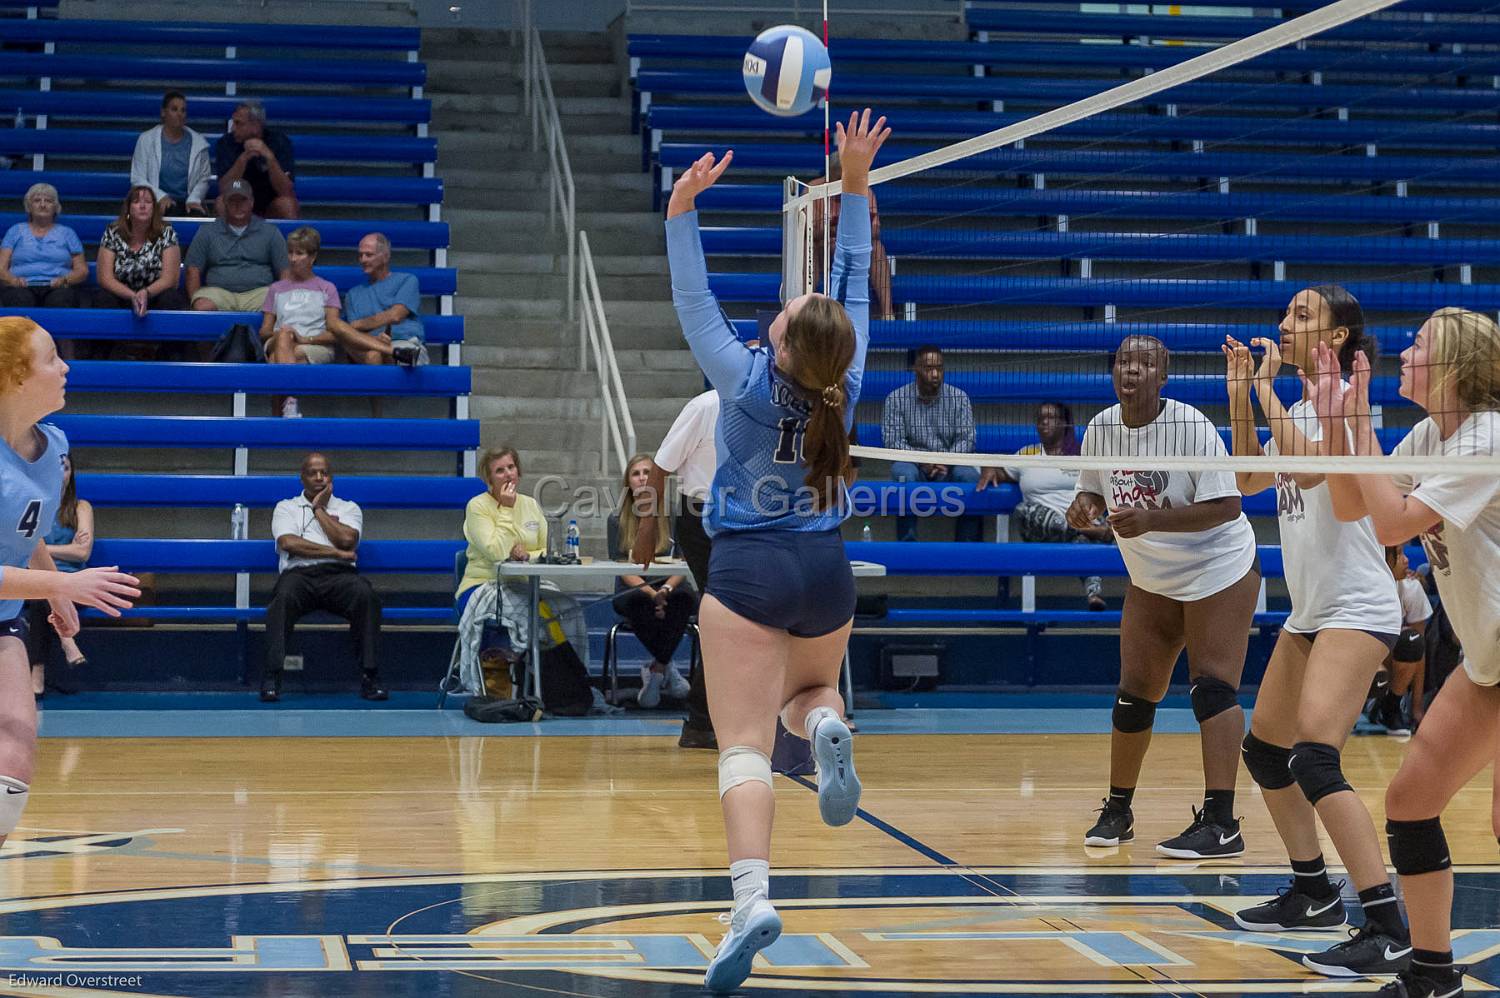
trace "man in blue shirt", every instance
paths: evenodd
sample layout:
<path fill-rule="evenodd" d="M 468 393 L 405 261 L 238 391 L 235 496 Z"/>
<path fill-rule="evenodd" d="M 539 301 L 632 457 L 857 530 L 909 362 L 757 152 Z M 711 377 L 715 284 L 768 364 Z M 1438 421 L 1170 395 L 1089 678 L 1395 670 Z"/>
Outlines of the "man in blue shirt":
<path fill-rule="evenodd" d="M 390 268 L 391 248 L 387 236 L 372 232 L 361 240 L 358 247 L 359 263 L 367 278 L 366 283 L 354 286 L 345 295 L 343 321 L 331 328 L 352 362 L 375 364 L 391 361 L 406 366 L 428 363 L 424 328 L 420 316 L 421 296 L 417 277 L 408 273 L 393 273 Z"/>

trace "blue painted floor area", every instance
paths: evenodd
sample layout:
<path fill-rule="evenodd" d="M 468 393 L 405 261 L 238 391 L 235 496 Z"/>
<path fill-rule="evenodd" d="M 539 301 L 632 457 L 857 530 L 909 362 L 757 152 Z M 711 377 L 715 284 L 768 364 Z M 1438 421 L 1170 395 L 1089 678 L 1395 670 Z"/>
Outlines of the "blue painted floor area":
<path fill-rule="evenodd" d="M 537 724 L 484 724 L 470 720 L 458 708 L 463 698 L 449 698 L 449 709 L 437 710 L 432 693 L 393 693 L 391 702 L 366 706 L 349 696 L 301 697 L 274 705 L 260 705 L 250 693 L 147 694 L 143 693 L 93 693 L 42 701 L 41 737 L 395 737 L 677 736 L 682 715 L 672 712 L 632 712 L 602 717 L 549 719 Z M 1013 706 L 986 708 L 939 707 L 857 711 L 858 731 L 867 734 L 1071 734 L 1107 732 L 1110 725 L 1109 697 L 1077 696 L 1079 702 L 1057 706 L 1058 698 L 1039 694 L 1033 707 L 1025 695 L 1009 698 Z M 1190 709 L 1164 708 L 1157 712 L 1156 732 L 1188 734 L 1197 730 Z"/>

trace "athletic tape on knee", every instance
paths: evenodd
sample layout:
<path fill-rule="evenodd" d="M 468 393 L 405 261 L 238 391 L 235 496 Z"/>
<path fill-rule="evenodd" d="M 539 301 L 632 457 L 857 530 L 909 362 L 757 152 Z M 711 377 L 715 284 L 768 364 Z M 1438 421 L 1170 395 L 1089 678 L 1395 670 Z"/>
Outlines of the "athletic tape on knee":
<path fill-rule="evenodd" d="M 1213 677 L 1202 676 L 1191 679 L 1190 696 L 1191 705 L 1197 722 L 1201 724 L 1230 709 L 1237 706 L 1236 689 L 1225 682 Z"/>
<path fill-rule="evenodd" d="M 764 783 L 769 789 L 772 785 L 772 768 L 770 758 L 762 751 L 748 746 L 733 746 L 720 752 L 718 764 L 719 794 L 721 798 L 731 789 L 743 783 L 755 781 Z"/>
<path fill-rule="evenodd" d="M 1425 642 L 1423 636 L 1412 630 L 1405 630 L 1398 638 L 1391 655 L 1395 661 L 1406 662 L 1422 662 L 1425 658 Z"/>
<path fill-rule="evenodd" d="M 0 835 L 10 835 L 18 825 L 29 798 L 29 788 L 28 784 L 8 776 L 0 775 L 0 785 L 5 791 L 0 797 Z"/>
<path fill-rule="evenodd" d="M 1134 696 L 1121 689 L 1117 691 L 1112 716 L 1112 722 L 1115 729 L 1124 733 L 1136 733 L 1148 730 L 1153 726 L 1157 702 Z"/>
<path fill-rule="evenodd" d="M 1439 817 L 1414 821 L 1400 821 L 1388 819 L 1386 825 L 1390 855 L 1395 870 L 1402 876 L 1417 875 L 1445 870 L 1451 866 L 1451 858 Z"/>
<path fill-rule="evenodd" d="M 1353 790 L 1341 771 L 1341 756 L 1338 749 L 1330 745 L 1312 742 L 1299 742 L 1293 746 L 1288 768 L 1308 801 L 1314 805 L 1329 794 Z"/>
<path fill-rule="evenodd" d="M 1291 786 L 1296 781 L 1289 767 L 1291 750 L 1263 741 L 1249 731 L 1242 744 L 1242 755 L 1247 769 L 1257 785 L 1267 790 L 1280 790 Z"/>

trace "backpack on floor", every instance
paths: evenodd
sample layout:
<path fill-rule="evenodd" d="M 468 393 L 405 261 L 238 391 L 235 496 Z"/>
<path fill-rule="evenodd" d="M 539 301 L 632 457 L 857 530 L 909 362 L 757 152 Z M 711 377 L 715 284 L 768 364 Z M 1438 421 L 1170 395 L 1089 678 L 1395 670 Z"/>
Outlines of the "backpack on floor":
<path fill-rule="evenodd" d="M 570 643 L 565 641 L 541 653 L 541 694 L 547 713 L 559 716 L 583 716 L 589 713 L 593 705 L 593 691 L 586 668 Z M 530 656 L 526 655 L 516 668 L 521 675 L 518 684 L 518 689 L 530 689 Z"/>
<path fill-rule="evenodd" d="M 463 708 L 465 715 L 477 721 L 485 723 L 533 723 L 541 720 L 543 716 L 541 704 L 533 698 L 525 697 L 510 699 L 503 699 L 495 697 L 471 697 Z"/>

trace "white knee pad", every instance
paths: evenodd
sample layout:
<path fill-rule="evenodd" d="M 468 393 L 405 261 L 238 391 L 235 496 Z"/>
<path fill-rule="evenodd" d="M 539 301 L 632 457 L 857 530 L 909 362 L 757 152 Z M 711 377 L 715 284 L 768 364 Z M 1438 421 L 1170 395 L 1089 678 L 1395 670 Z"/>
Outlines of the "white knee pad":
<path fill-rule="evenodd" d="M 719 794 L 721 798 L 731 789 L 743 783 L 757 781 L 772 788 L 772 770 L 770 758 L 758 749 L 747 746 L 733 746 L 720 752 L 718 764 Z"/>
<path fill-rule="evenodd" d="M 0 775 L 0 789 L 4 789 L 0 796 L 0 835 L 10 835 L 19 823 L 29 797 L 29 785 L 9 776 Z"/>

